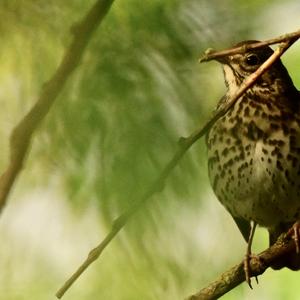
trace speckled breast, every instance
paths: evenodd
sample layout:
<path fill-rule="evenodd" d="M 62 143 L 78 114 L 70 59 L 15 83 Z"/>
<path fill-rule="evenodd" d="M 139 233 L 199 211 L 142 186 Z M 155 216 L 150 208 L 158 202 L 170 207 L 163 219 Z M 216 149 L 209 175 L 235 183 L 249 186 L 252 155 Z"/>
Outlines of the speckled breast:
<path fill-rule="evenodd" d="M 270 99 L 264 101 L 248 93 L 242 97 L 228 113 L 217 121 L 207 135 L 208 159 L 208 167 L 211 184 L 216 195 L 221 202 L 233 216 L 255 221 L 262 226 L 271 227 L 283 222 L 292 222 L 300 218 L 300 124 L 298 108 L 284 105 L 280 99 Z"/>

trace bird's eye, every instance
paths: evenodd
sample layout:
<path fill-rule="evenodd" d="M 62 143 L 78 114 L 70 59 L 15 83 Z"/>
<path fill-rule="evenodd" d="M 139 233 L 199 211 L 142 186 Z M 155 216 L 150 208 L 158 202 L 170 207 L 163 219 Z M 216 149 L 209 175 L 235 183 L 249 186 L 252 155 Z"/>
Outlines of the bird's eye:
<path fill-rule="evenodd" d="M 247 56 L 245 60 L 246 64 L 250 66 L 254 66 L 258 64 L 259 63 L 259 59 L 257 55 L 255 54 L 251 54 Z"/>

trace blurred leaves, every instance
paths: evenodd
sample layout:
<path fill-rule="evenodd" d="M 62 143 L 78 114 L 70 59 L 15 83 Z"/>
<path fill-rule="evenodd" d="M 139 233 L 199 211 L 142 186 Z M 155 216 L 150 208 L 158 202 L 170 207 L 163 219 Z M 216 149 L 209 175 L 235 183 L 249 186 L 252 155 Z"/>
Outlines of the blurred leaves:
<path fill-rule="evenodd" d="M 201 124 L 222 93 L 215 88 L 215 82 L 210 80 L 211 67 L 204 67 L 205 72 L 200 74 L 197 59 L 202 49 L 217 43 L 216 33 L 222 29 L 222 36 L 235 36 L 236 32 L 230 32 L 232 26 L 228 19 L 234 15 L 240 15 L 246 6 L 238 1 L 227 0 L 226 5 L 219 5 L 220 1 L 204 2 L 190 1 L 145 1 L 130 0 L 117 2 L 101 28 L 93 39 L 81 67 L 73 77 L 51 113 L 45 126 L 35 145 L 34 163 L 39 165 L 47 163 L 50 172 L 43 175 L 45 181 L 54 172 L 59 173 L 69 192 L 70 201 L 87 206 L 91 198 L 99 203 L 100 211 L 109 218 L 129 205 L 133 198 L 138 197 L 159 172 L 174 152 L 178 138 L 189 133 Z M 6 33 L 8 41 L 14 49 L 10 67 L 15 73 L 15 80 L 22 76 L 20 89 L 21 113 L 27 109 L 45 81 L 57 65 L 70 33 L 69 28 L 87 9 L 92 2 L 69 1 L 65 2 L 51 1 L 46 3 L 30 0 L 18 5 L 13 1 L 3 2 L 3 21 L 0 30 Z M 197 155 L 189 153 L 170 181 L 170 187 L 180 195 L 185 195 L 201 183 L 201 178 L 204 152 L 197 150 Z M 237 30 L 246 32 L 250 30 L 248 24 L 242 24 Z M 210 85 L 215 92 L 208 97 L 204 92 Z M 228 23 L 228 32 L 224 31 L 222 22 Z M 251 5 L 247 3 L 247 10 L 251 9 Z"/>
<path fill-rule="evenodd" d="M 21 188 L 29 190 L 37 186 L 47 185 L 55 178 L 66 193 L 66 198 L 79 214 L 85 213 L 90 205 L 95 206 L 103 223 L 108 226 L 113 218 L 129 206 L 156 177 L 175 151 L 179 137 L 188 135 L 205 121 L 224 92 L 222 73 L 216 62 L 199 66 L 197 60 L 202 51 L 209 47 L 225 48 L 241 40 L 256 38 L 260 31 L 255 20 L 279 1 L 200 0 L 145 0 L 116 0 L 103 24 L 91 41 L 82 63 L 70 80 L 35 138 L 21 182 Z M 206 158 L 204 141 L 199 141 L 187 154 L 167 182 L 164 192 L 154 197 L 129 225 L 126 231 L 127 235 L 120 235 L 120 242 L 108 251 L 107 262 L 102 266 L 109 274 L 107 281 L 99 282 L 97 270 L 92 282 L 87 284 L 85 297 L 96 298 L 99 292 L 108 293 L 103 299 L 116 299 L 103 286 L 117 277 L 116 286 L 126 290 L 124 299 L 172 299 L 192 289 L 189 276 L 193 277 L 193 284 L 210 276 L 215 269 L 224 265 L 224 260 L 230 253 L 219 256 L 218 264 L 210 257 L 213 251 L 222 252 L 212 236 L 213 229 L 219 221 L 219 216 L 213 212 L 206 213 L 211 200 L 218 206 L 217 200 L 207 196 L 208 185 L 206 171 Z M 1 149 L 0 164 L 2 168 L 7 163 L 7 148 L 8 136 L 11 129 L 35 101 L 44 81 L 50 77 L 60 61 L 63 52 L 71 37 L 70 26 L 78 21 L 95 1 L 89 0 L 46 1 L 34 0 L 10 1 L 4 0 L 0 4 L 0 31 L 2 39 L 0 50 L 0 145 Z M 199 272 L 191 266 L 197 261 L 198 268 L 211 269 L 206 272 Z M 136 275 L 124 281 L 130 267 Z M 224 243 L 232 237 L 222 235 Z M 208 245 L 212 246 L 206 251 L 198 252 Z"/>

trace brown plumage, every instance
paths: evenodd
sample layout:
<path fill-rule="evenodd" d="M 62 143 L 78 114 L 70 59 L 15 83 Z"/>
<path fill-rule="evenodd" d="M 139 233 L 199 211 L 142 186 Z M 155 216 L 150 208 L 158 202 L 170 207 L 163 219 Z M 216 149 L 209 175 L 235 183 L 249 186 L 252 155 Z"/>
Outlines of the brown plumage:
<path fill-rule="evenodd" d="M 300 94 L 295 87 L 286 69 L 279 60 L 242 96 L 228 112 L 213 125 L 207 136 L 208 158 L 208 165 L 210 180 L 214 191 L 219 200 L 232 215 L 247 242 L 250 231 L 250 222 L 252 221 L 268 229 L 270 237 L 270 244 L 274 243 L 279 235 L 286 230 L 296 221 L 300 219 Z M 223 66 L 225 81 L 227 88 L 227 93 L 220 101 L 217 109 L 223 106 L 241 85 L 242 81 L 257 69 L 273 52 L 269 46 L 255 50 L 250 50 L 245 53 L 234 55 L 219 59 Z M 275 268 L 280 268 L 286 266 L 292 269 L 300 269 L 300 259 L 296 254 L 282 260 Z M 252 43 L 255 41 L 246 41 L 239 44 Z"/>

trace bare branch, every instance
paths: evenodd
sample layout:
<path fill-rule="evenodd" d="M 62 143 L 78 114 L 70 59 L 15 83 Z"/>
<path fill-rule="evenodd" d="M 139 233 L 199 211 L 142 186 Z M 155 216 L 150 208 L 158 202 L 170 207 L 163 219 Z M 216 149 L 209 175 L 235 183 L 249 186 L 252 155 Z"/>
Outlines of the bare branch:
<path fill-rule="evenodd" d="M 214 50 L 210 48 L 205 51 L 204 55 L 201 56 L 199 60 L 200 63 L 209 61 L 221 57 L 245 52 L 250 49 L 255 49 L 270 45 L 279 43 L 293 40 L 297 40 L 300 36 L 300 30 L 294 32 L 282 35 L 278 37 L 270 39 L 265 41 L 249 44 L 220 51 L 214 51 Z"/>
<path fill-rule="evenodd" d="M 158 177 L 146 191 L 143 197 L 134 202 L 132 206 L 113 222 L 112 229 L 98 246 L 91 251 L 86 259 L 73 275 L 69 278 L 56 294 L 57 298 L 61 298 L 64 294 L 77 279 L 101 254 L 106 247 L 126 224 L 134 213 L 150 198 L 157 192 L 161 191 L 164 187 L 165 182 L 171 172 L 177 165 L 180 160 L 191 146 L 208 131 L 215 121 L 224 115 L 247 89 L 252 86 L 259 77 L 270 68 L 273 63 L 296 41 L 293 39 L 285 42 L 277 48 L 269 59 L 262 64 L 260 68 L 248 77 L 237 92 L 220 110 L 216 111 L 209 121 L 201 128 L 186 138 L 181 138 L 178 144 L 178 148 L 174 155 Z"/>
<path fill-rule="evenodd" d="M 245 281 L 244 262 L 242 262 L 225 272 L 216 280 L 195 294 L 187 298 L 186 300 L 214 300 L 219 298 L 240 284 Z M 265 270 L 278 262 L 285 256 L 295 252 L 296 248 L 295 245 L 295 241 L 291 237 L 290 233 L 283 233 L 278 239 L 275 244 L 259 254 L 258 256 L 251 259 L 250 262 L 251 275 L 256 276 L 261 275 Z"/>
<path fill-rule="evenodd" d="M 17 177 L 21 170 L 28 151 L 32 136 L 41 122 L 46 116 L 58 95 L 60 93 L 71 74 L 80 62 L 84 51 L 92 34 L 105 16 L 114 0 L 98 0 L 83 19 L 80 23 L 76 24 L 72 29 L 73 35 L 73 40 L 69 47 L 65 52 L 64 56 L 58 68 L 50 80 L 45 83 L 43 87 L 39 98 L 36 103 L 13 130 L 10 137 L 10 162 L 7 168 L 0 177 L 0 212 L 2 211 L 6 203 L 8 195 Z"/>

